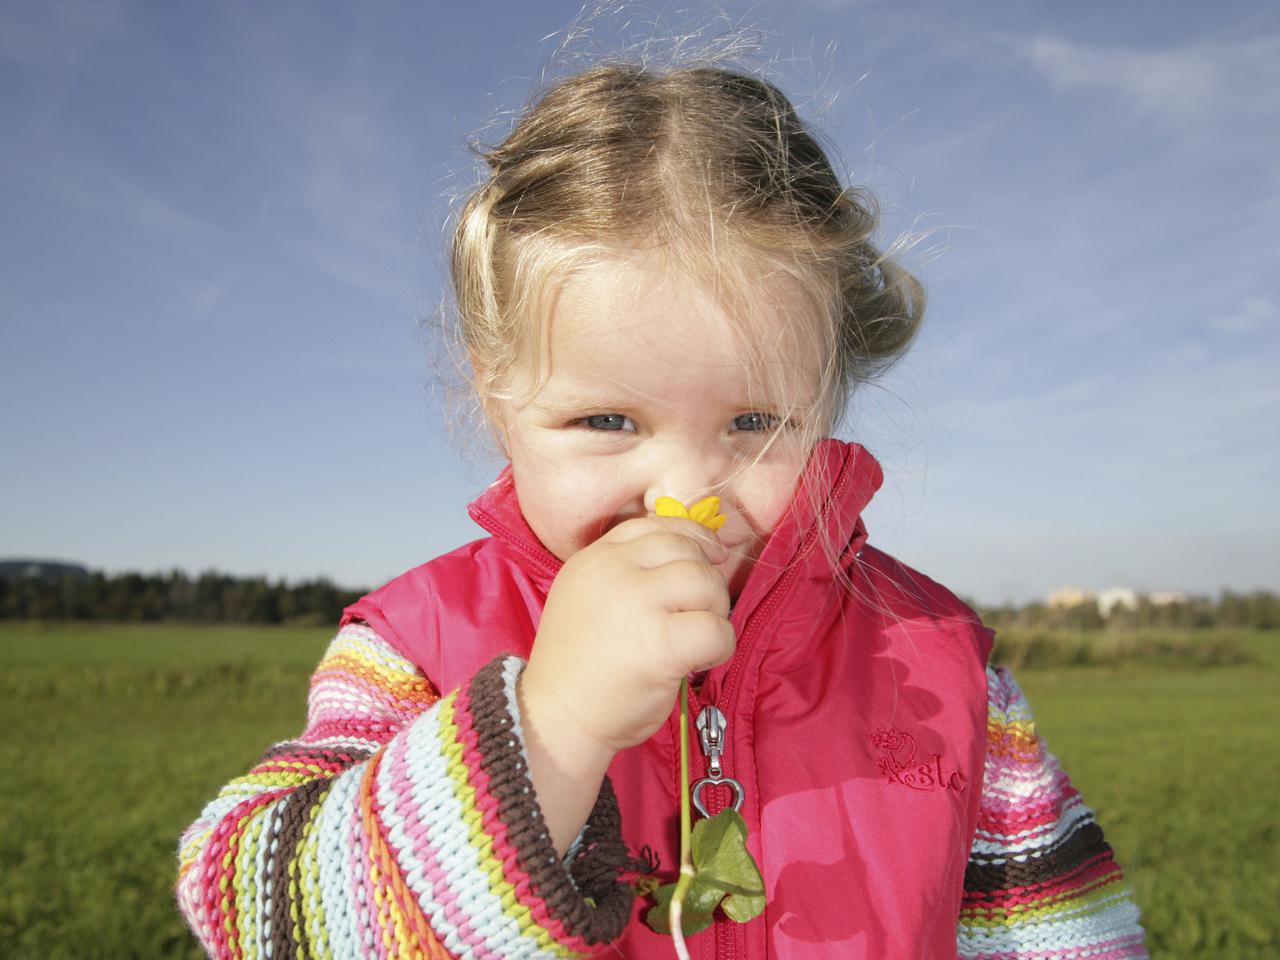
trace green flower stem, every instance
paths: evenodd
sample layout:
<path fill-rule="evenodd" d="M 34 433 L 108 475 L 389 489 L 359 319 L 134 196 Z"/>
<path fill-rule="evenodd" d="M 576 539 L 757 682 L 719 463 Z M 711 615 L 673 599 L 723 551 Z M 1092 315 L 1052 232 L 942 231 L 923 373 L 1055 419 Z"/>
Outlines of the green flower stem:
<path fill-rule="evenodd" d="M 669 918 L 676 954 L 679 960 L 690 960 L 682 929 L 682 910 L 685 897 L 695 875 L 692 859 L 691 844 L 691 808 L 689 792 L 688 723 L 688 679 L 684 678 L 680 686 L 680 760 L 681 782 L 680 809 L 680 872 L 670 904 Z"/>

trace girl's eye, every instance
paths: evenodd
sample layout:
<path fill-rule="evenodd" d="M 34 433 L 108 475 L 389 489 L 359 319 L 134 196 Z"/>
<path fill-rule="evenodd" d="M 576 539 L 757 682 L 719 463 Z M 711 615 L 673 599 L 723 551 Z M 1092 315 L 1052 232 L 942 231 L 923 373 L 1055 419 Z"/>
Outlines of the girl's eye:
<path fill-rule="evenodd" d="M 581 421 L 588 429 L 604 431 L 620 431 L 628 429 L 631 425 L 628 417 L 618 414 L 590 415 Z"/>
<path fill-rule="evenodd" d="M 737 416 L 734 421 L 734 429 L 740 431 L 770 431 L 776 429 L 780 424 L 780 417 L 770 414 L 754 412 Z"/>

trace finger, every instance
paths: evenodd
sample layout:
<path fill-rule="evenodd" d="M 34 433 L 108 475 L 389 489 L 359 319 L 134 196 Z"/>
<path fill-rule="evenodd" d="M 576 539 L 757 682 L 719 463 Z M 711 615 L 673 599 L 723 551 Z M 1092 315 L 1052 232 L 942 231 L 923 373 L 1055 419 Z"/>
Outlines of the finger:
<path fill-rule="evenodd" d="M 730 557 L 730 553 L 714 532 L 691 520 L 679 518 L 640 517 L 626 521 L 611 529 L 600 540 L 615 545 L 630 543 L 657 534 L 676 534 L 699 545 L 709 563 L 718 564 L 726 562 Z"/>
<path fill-rule="evenodd" d="M 646 580 L 658 591 L 665 608 L 674 612 L 703 610 L 715 613 L 722 617 L 727 617 L 730 609 L 730 600 L 726 580 L 718 570 L 701 559 L 695 561 L 679 560 L 645 571 Z"/>
<path fill-rule="evenodd" d="M 723 563 L 729 558 L 729 553 L 715 532 L 696 522 L 685 518 L 655 518 L 661 530 L 681 536 L 698 544 L 709 562 L 714 564 Z"/>
<path fill-rule="evenodd" d="M 731 659 L 736 646 L 735 632 L 731 624 L 726 618 L 707 611 L 687 611 L 674 614 L 668 619 L 668 640 L 673 664 L 681 677 L 692 672 L 708 669 Z"/>
<path fill-rule="evenodd" d="M 714 565 L 726 562 L 730 557 L 730 552 L 720 540 L 716 532 L 692 520 L 676 518 L 664 518 L 663 523 L 674 527 L 678 534 L 694 541 L 701 549 L 708 562 Z"/>
<path fill-rule="evenodd" d="M 652 569 L 670 563 L 682 561 L 694 562 L 706 565 L 710 563 L 705 546 L 686 535 L 663 529 L 645 535 L 615 547 L 618 554 L 625 556 L 627 562 L 642 569 Z"/>
<path fill-rule="evenodd" d="M 626 543 L 643 536 L 667 529 L 664 525 L 665 519 L 650 515 L 625 520 L 608 530 L 600 539 L 614 543 Z"/>

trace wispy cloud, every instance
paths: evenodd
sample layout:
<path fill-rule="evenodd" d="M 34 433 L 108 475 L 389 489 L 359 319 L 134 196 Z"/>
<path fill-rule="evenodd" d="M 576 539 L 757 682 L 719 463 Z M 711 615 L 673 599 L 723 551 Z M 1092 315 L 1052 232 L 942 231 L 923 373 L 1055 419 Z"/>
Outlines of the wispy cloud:
<path fill-rule="evenodd" d="M 1275 303 L 1266 297 L 1252 296 L 1245 299 L 1235 311 L 1210 319 L 1207 325 L 1216 330 L 1228 333 L 1252 333 L 1263 329 L 1273 323 L 1280 313 Z"/>
<path fill-rule="evenodd" d="M 1273 444 L 1265 442 L 1280 406 L 1280 388 L 1272 375 L 1275 360 L 1267 350 L 1230 354 L 1162 350 L 1158 363 L 1144 369 L 1135 366 L 1123 376 L 1078 378 L 1051 390 L 952 402 L 950 412 L 963 420 L 964 433 L 976 443 L 986 445 L 1004 464 L 992 463 L 996 470 L 1016 471 L 1034 464 L 1039 476 L 1048 476 L 1053 464 L 1064 456 L 1078 456 L 1097 463 L 1098 476 L 1109 475 L 1112 483 L 1103 510 L 1115 515 L 1131 505 L 1155 511 L 1145 477 L 1178 475 L 1187 484 L 1228 477 L 1243 500 L 1219 505 L 1224 514 L 1247 512 L 1241 488 L 1273 474 L 1278 460 Z"/>
<path fill-rule="evenodd" d="M 873 5 L 877 0 L 800 0 L 801 5 L 821 10 L 839 12 Z"/>
<path fill-rule="evenodd" d="M 1245 41 L 1211 41 L 1170 49 L 1140 49 L 1131 47 L 1087 45 L 1043 34 L 1032 38 L 1002 37 L 1058 89 L 1096 88 L 1117 93 L 1139 112 L 1181 119 L 1197 119 L 1224 108 L 1232 112 L 1270 111 L 1280 105 L 1280 37 L 1262 37 Z"/>

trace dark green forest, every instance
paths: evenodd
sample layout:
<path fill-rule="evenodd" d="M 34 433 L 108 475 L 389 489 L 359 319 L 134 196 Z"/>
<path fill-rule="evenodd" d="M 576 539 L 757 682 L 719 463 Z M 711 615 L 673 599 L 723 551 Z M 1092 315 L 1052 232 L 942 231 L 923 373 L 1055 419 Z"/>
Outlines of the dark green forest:
<path fill-rule="evenodd" d="M 237 577 L 210 571 L 193 576 L 179 570 L 156 574 L 130 572 L 110 575 L 69 565 L 9 564 L 0 565 L 0 619 L 57 621 L 168 622 L 318 625 L 335 625 L 344 608 L 368 591 L 342 588 L 324 578 L 293 583 L 261 577 Z"/>
<path fill-rule="evenodd" d="M 261 577 L 238 577 L 211 571 L 192 576 L 184 572 L 103 574 L 77 565 L 27 561 L 0 561 L 0 619 L 69 621 L 156 622 L 333 625 L 345 607 L 368 591 L 343 588 L 324 578 L 293 583 Z M 1236 592 L 1225 590 L 1215 597 L 1189 595 L 1172 602 L 1154 602 L 1149 596 L 1137 595 L 1133 606 L 1115 605 L 1104 616 L 1095 602 L 1059 607 L 1041 602 L 996 606 L 970 602 L 986 624 L 998 630 L 1009 628 L 1084 631 L 1129 631 L 1142 628 L 1189 630 L 1223 628 L 1274 629 L 1280 627 L 1280 595 L 1270 591 Z"/>

